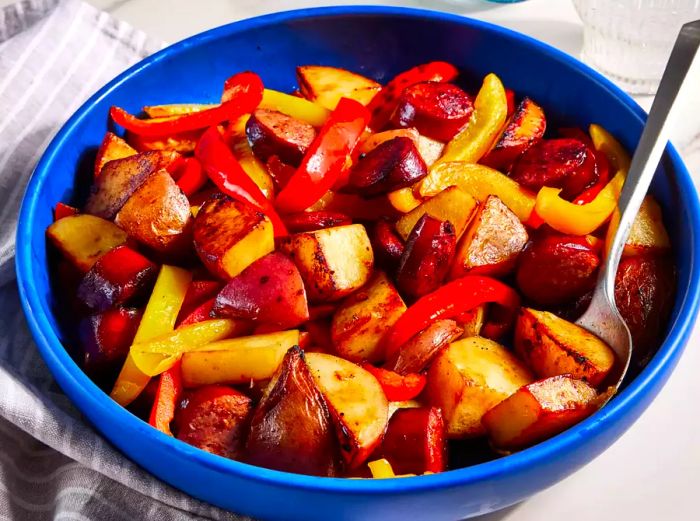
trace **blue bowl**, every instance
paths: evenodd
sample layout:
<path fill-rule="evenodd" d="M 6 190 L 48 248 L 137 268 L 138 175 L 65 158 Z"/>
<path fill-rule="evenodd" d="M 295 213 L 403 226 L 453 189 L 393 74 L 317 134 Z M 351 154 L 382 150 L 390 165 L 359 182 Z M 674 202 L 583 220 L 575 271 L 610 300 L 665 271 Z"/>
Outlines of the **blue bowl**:
<path fill-rule="evenodd" d="M 605 408 L 565 433 L 514 455 L 446 473 L 408 479 L 354 480 L 311 477 L 267 470 L 211 455 L 160 433 L 121 408 L 87 378 L 64 349 L 49 282 L 45 234 L 55 203 L 75 199 L 78 168 L 98 145 L 107 127 L 107 109 L 115 104 L 137 112 L 145 104 L 217 100 L 224 79 L 235 71 L 249 69 L 259 72 L 268 87 L 288 91 L 295 88 L 294 66 L 309 63 L 341 66 L 383 81 L 414 65 L 432 60 L 448 60 L 464 70 L 475 87 L 486 73 L 494 71 L 517 93 L 533 97 L 547 109 L 549 123 L 585 126 L 594 121 L 606 127 L 630 149 L 636 145 L 643 126 L 644 112 L 626 95 L 595 72 L 561 52 L 517 33 L 470 19 L 428 11 L 383 7 L 334 7 L 281 13 L 235 23 L 200 34 L 170 47 L 136 65 L 105 86 L 74 114 L 54 139 L 35 170 L 23 202 L 18 226 L 16 267 L 23 306 L 32 332 L 46 363 L 65 392 L 97 429 L 127 456 L 164 481 L 200 499 L 237 512 L 272 519 L 456 519 L 487 513 L 520 501 L 566 477 L 605 450 L 637 419 L 663 386 L 681 355 L 697 314 L 699 269 L 697 257 L 700 210 L 692 180 L 674 148 L 668 146 L 652 190 L 662 203 L 674 244 L 679 280 L 677 297 L 666 339 L 646 369 Z"/>

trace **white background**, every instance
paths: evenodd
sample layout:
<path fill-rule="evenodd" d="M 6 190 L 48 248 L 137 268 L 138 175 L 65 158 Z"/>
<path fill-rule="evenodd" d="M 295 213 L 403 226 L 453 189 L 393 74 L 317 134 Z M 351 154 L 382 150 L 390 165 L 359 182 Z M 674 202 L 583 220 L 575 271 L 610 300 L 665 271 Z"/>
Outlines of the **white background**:
<path fill-rule="evenodd" d="M 695 506 L 700 486 L 700 391 L 700 352 L 698 348 L 700 333 L 697 328 L 678 367 L 660 395 L 638 422 L 610 449 L 583 469 L 550 489 L 515 507 L 484 517 L 481 521 L 505 520 L 510 521 L 625 521 L 680 521 L 700 518 Z M 88 0 L 93 4 L 170 43 L 209 28 L 263 13 L 331 3 L 299 0 Z M 478 0 L 378 2 L 345 0 L 337 3 L 387 4 L 412 6 L 446 10 L 493 22 L 533 36 L 577 57 L 583 40 L 581 24 L 569 0 L 535 0 L 509 5 L 492 4 Z M 693 152 L 684 155 L 695 177 L 700 175 L 700 153 L 697 133 L 700 120 L 700 88 L 695 88 L 693 98 L 687 102 L 687 120 L 677 126 L 676 141 L 684 144 L 689 142 L 690 132 L 695 136 Z M 650 99 L 640 99 L 641 104 L 648 109 Z"/>

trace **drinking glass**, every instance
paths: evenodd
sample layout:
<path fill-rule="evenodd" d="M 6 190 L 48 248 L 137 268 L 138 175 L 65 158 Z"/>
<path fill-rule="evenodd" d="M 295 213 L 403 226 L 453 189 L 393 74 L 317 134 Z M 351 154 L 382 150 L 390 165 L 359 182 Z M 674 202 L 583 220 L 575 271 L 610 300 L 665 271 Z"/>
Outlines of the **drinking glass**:
<path fill-rule="evenodd" d="M 584 24 L 582 60 L 612 79 L 628 92 L 634 94 L 653 94 L 656 90 L 674 41 L 682 24 L 700 18 L 700 0 L 572 0 Z"/>

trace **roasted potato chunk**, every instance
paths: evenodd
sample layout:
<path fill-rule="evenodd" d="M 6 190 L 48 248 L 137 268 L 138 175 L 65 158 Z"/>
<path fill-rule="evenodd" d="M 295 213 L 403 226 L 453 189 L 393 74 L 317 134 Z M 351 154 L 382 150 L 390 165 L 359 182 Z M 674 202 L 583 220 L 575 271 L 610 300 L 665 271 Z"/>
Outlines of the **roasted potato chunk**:
<path fill-rule="evenodd" d="M 252 417 L 246 448 L 246 461 L 252 464 L 283 471 L 322 476 L 333 476 L 337 474 L 340 461 L 335 434 L 326 401 L 313 377 L 300 349 L 296 347 L 289 350 L 280 368 L 270 382 Z"/>
<path fill-rule="evenodd" d="M 449 221 L 455 227 L 455 235 L 459 239 L 478 207 L 478 203 L 472 196 L 455 186 L 451 186 L 424 202 L 419 206 L 401 217 L 396 223 L 396 230 L 403 239 L 407 239 L 411 231 L 420 218 L 425 214 L 442 221 Z"/>
<path fill-rule="evenodd" d="M 577 423 L 597 410 L 598 393 L 584 381 L 565 376 L 555 376 L 526 385 L 487 412 L 482 418 L 482 422 L 487 432 L 493 447 L 502 450 L 517 450 L 554 436 Z"/>
<path fill-rule="evenodd" d="M 127 201 L 145 181 L 149 177 L 162 169 L 167 169 L 179 155 L 175 152 L 165 151 L 150 151 L 111 161 L 103 166 L 94 184 L 84 209 L 85 213 L 91 214 L 107 219 L 113 219 Z"/>
<path fill-rule="evenodd" d="M 332 419 L 336 426 L 336 433 L 339 438 L 341 453 L 350 469 L 356 468 L 364 462 L 379 444 L 387 426 L 388 418 L 388 402 L 381 386 L 373 375 L 361 367 L 346 360 L 332 355 L 320 353 L 307 353 L 306 359 L 312 375 L 327 400 Z"/>
<path fill-rule="evenodd" d="M 467 438 L 482 435 L 485 431 L 481 421 L 486 412 L 523 386 L 533 381 L 530 371 L 514 356 L 505 348 L 493 341 L 479 337 L 471 337 L 454 342 L 440 352 L 433 362 L 427 374 L 427 394 L 430 404 L 441 408 L 446 422 L 448 438 Z"/>
<path fill-rule="evenodd" d="M 141 243 L 157 251 L 169 253 L 183 252 L 189 244 L 191 238 L 192 216 L 188 199 L 166 170 L 162 170 L 150 176 L 133 194 L 126 202 L 115 217 L 115 223 L 124 229 L 132 237 Z"/>
<path fill-rule="evenodd" d="M 624 255 L 630 256 L 646 253 L 655 253 L 668 251 L 670 248 L 670 242 L 668 234 L 664 225 L 660 206 L 652 196 L 647 196 L 644 200 L 636 217 L 627 240 L 624 251 Z"/>
<path fill-rule="evenodd" d="M 111 132 L 107 132 L 98 150 L 95 165 L 94 175 L 97 177 L 106 163 L 110 161 L 127 157 L 137 154 L 136 150 L 120 137 Z"/>
<path fill-rule="evenodd" d="M 451 278 L 457 278 L 470 273 L 498 277 L 507 275 L 514 267 L 518 256 L 528 241 L 528 233 L 516 215 L 496 196 L 490 195 L 481 205 L 469 227 L 458 245 L 457 251 L 451 272 Z"/>
<path fill-rule="evenodd" d="M 539 378 L 544 378 L 565 374 L 584 380 L 593 386 L 598 386 L 605 378 L 611 370 L 615 361 L 615 356 L 610 347 L 597 337 L 583 328 L 545 311 L 539 311 L 529 308 L 521 308 L 516 324 L 515 337 L 515 348 L 518 353 Z"/>
<path fill-rule="evenodd" d="M 82 272 L 87 272 L 103 254 L 126 242 L 127 238 L 127 233 L 111 222 L 93 215 L 79 214 L 72 216 L 68 216 L 54 222 L 47 228 L 47 237 L 61 252 L 68 261 Z"/>
<path fill-rule="evenodd" d="M 210 272 L 219 277 L 226 279 L 236 276 L 255 261 L 274 250 L 274 238 L 272 224 L 266 216 L 251 206 L 216 193 L 201 206 L 194 223 L 194 244 L 199 257 Z"/>
<path fill-rule="evenodd" d="M 333 301 L 338 300 L 364 285 L 372 274 L 374 258 L 369 238 L 363 225 L 355 224 L 290 235 L 282 239 L 279 248 L 295 262 L 304 280 L 309 298 L 313 301 Z"/>
<path fill-rule="evenodd" d="M 365 287 L 352 294 L 342 303 L 333 316 L 331 328 L 331 337 L 336 350 L 339 355 L 351 361 L 360 362 L 364 360 L 371 362 L 376 362 L 381 360 L 383 356 L 381 342 L 386 332 L 396 321 L 407 308 L 398 292 L 383 272 L 378 272 Z"/>
<path fill-rule="evenodd" d="M 334 110 L 341 97 L 346 97 L 357 101 L 364 105 L 368 104 L 377 92 L 381 89 L 381 85 L 370 79 L 346 70 L 334 67 L 309 65 L 297 67 L 296 74 L 301 93 L 306 98 L 317 103 L 330 110 Z"/>

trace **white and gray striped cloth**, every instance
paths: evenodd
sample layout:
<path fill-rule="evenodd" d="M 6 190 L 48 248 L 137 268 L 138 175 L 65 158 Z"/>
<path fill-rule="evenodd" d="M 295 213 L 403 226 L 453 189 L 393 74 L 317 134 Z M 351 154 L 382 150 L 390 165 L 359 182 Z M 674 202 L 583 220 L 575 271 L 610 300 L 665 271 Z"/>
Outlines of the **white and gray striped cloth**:
<path fill-rule="evenodd" d="M 124 69 L 162 46 L 141 32 L 78 0 L 25 0 L 0 9 L 0 520 L 133 520 L 236 519 L 240 518 L 193 499 L 160 482 L 122 456 L 85 423 L 57 386 L 40 357 L 27 329 L 20 307 L 14 277 L 14 236 L 17 212 L 27 179 L 36 162 L 58 128 L 96 89 Z"/>

